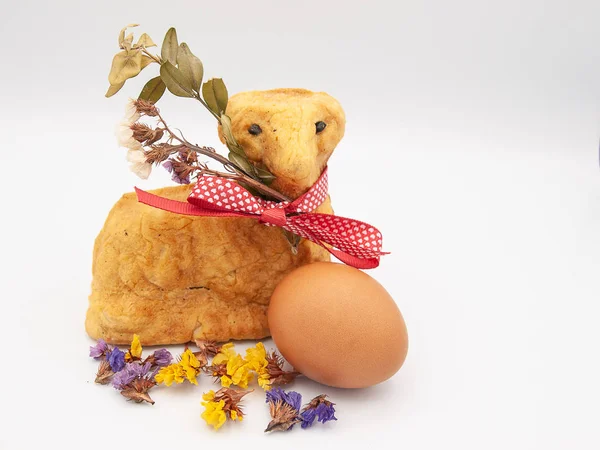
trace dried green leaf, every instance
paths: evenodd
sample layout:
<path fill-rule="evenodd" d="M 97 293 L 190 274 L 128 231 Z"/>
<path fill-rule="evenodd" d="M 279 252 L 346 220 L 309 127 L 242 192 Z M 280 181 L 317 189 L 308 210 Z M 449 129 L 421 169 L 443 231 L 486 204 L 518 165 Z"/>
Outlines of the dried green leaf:
<path fill-rule="evenodd" d="M 156 45 L 147 33 L 143 33 L 138 40 L 135 46 L 138 47 L 146 47 L 144 48 L 152 47 L 156 46 Z"/>
<path fill-rule="evenodd" d="M 184 76 L 181 71 L 168 61 L 166 61 L 161 66 L 160 71 L 160 75 L 163 81 L 170 92 L 179 97 L 194 97 L 194 93 L 191 85 L 191 81 Z"/>
<path fill-rule="evenodd" d="M 195 91 L 199 92 L 202 84 L 203 72 L 203 66 L 201 61 L 191 51 L 186 43 L 182 43 L 179 47 L 177 55 L 177 63 L 179 68 L 184 75 L 192 81 L 192 86 Z"/>
<path fill-rule="evenodd" d="M 107 91 L 105 95 L 106 98 L 108 98 L 114 95 L 124 86 L 125 82 L 122 82 L 122 83 L 115 85 L 111 85 Z"/>
<path fill-rule="evenodd" d="M 228 148 L 231 152 L 235 153 L 245 158 L 246 158 L 246 156 L 245 152 L 241 146 L 236 142 L 226 142 L 226 144 Z"/>
<path fill-rule="evenodd" d="M 246 157 L 245 153 L 241 146 L 237 142 L 232 132 L 231 119 L 227 115 L 223 114 L 220 118 L 221 129 L 227 145 L 230 150 L 235 153 L 241 156 Z"/>
<path fill-rule="evenodd" d="M 175 28 L 171 27 L 167 32 L 164 39 L 161 50 L 161 56 L 163 61 L 169 61 L 174 67 L 177 63 L 178 43 L 177 36 Z"/>
<path fill-rule="evenodd" d="M 118 85 L 126 81 L 127 79 L 132 78 L 139 74 L 142 68 L 141 66 L 142 62 L 142 53 L 138 50 L 124 50 L 124 51 L 117 53 L 113 59 L 111 68 L 108 79 L 111 85 Z"/>
<path fill-rule="evenodd" d="M 213 78 L 204 83 L 202 90 L 203 97 L 210 109 L 218 115 L 222 115 L 226 109 L 228 101 L 228 93 L 225 84 L 221 78 Z"/>
<path fill-rule="evenodd" d="M 228 159 L 242 169 L 246 174 L 251 175 L 253 171 L 253 167 L 251 163 L 244 157 L 240 155 L 233 152 L 228 153 Z"/>
<path fill-rule="evenodd" d="M 139 24 L 129 24 L 121 30 L 119 34 L 119 40 L 118 38 L 119 46 L 120 48 L 124 49 L 125 33 L 127 29 L 127 28 L 131 28 L 139 26 Z"/>
<path fill-rule="evenodd" d="M 156 103 L 162 96 L 165 92 L 166 86 L 160 75 L 148 81 L 143 88 L 138 98 L 144 100 L 148 101 L 152 103 Z"/>
<path fill-rule="evenodd" d="M 260 178 L 260 179 L 263 183 L 268 185 L 272 183 L 275 179 L 276 177 L 266 169 L 256 166 L 254 167 L 256 175 Z"/>

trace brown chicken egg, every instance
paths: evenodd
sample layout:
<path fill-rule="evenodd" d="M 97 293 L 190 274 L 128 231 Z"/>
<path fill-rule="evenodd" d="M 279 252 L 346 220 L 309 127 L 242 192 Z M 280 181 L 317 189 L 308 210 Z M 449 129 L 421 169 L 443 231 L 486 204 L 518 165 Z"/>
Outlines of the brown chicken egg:
<path fill-rule="evenodd" d="M 408 341 L 406 326 L 400 311 L 388 292 L 375 280 L 364 272 L 342 264 L 323 262 L 318 262 L 295 269 L 280 282 L 272 295 L 268 312 L 269 325 L 274 342 L 283 356 L 295 369 L 309 378 L 326 385 L 344 388 L 357 388 L 370 386 L 388 379 L 400 369 L 407 355 Z"/>

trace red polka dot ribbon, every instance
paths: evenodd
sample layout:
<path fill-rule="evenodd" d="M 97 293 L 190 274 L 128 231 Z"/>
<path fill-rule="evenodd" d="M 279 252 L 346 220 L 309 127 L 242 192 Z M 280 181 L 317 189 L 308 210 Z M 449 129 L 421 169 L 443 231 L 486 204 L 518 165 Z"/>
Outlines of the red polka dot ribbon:
<path fill-rule="evenodd" d="M 327 178 L 327 167 L 320 178 L 307 192 L 292 202 L 273 202 L 254 196 L 247 190 L 234 181 L 223 178 L 207 175 L 200 177 L 188 198 L 187 203 L 164 198 L 135 188 L 139 201 L 150 206 L 175 213 L 198 216 L 223 217 L 246 217 L 255 218 L 267 226 L 277 226 L 320 245 L 341 261 L 356 268 L 365 269 L 374 268 L 379 265 L 380 256 L 387 253 L 381 251 L 382 235 L 376 228 L 363 222 L 333 215 L 312 212 L 326 199 L 328 187 Z"/>

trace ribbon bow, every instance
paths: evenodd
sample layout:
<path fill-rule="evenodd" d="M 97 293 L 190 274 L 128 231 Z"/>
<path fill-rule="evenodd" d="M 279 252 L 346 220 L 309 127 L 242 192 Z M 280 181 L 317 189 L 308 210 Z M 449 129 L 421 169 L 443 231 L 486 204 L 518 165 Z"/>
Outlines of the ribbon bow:
<path fill-rule="evenodd" d="M 150 206 L 175 213 L 197 216 L 222 217 L 254 217 L 267 226 L 277 226 L 309 240 L 323 247 L 341 261 L 356 268 L 365 269 L 378 267 L 380 255 L 386 254 L 381 251 L 382 235 L 375 227 L 359 221 L 333 215 L 312 212 L 326 199 L 328 187 L 327 180 L 327 167 L 317 181 L 305 194 L 291 202 L 278 202 L 268 201 L 254 196 L 247 190 L 234 181 L 224 178 L 205 175 L 200 178 L 187 199 L 187 203 L 164 198 L 135 188 L 139 201 Z"/>

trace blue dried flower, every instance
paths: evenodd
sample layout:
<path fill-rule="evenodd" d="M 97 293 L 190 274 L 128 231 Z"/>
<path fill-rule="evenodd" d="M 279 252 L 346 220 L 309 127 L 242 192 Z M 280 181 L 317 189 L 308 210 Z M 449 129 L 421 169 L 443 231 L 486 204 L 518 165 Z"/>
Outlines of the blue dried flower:
<path fill-rule="evenodd" d="M 125 353 L 116 347 L 113 350 L 106 354 L 106 359 L 110 365 L 112 370 L 116 373 L 121 371 L 125 366 Z"/>
<path fill-rule="evenodd" d="M 320 395 L 316 397 L 305 407 L 300 415 L 302 422 L 301 427 L 305 429 L 312 426 L 316 417 L 318 422 L 324 423 L 332 420 L 336 420 L 334 404 L 326 399 L 327 395 Z"/>
<path fill-rule="evenodd" d="M 102 339 L 98 339 L 98 340 L 95 346 L 90 346 L 90 349 L 89 356 L 95 359 L 97 359 L 105 356 L 106 353 L 110 350 L 108 344 Z"/>

